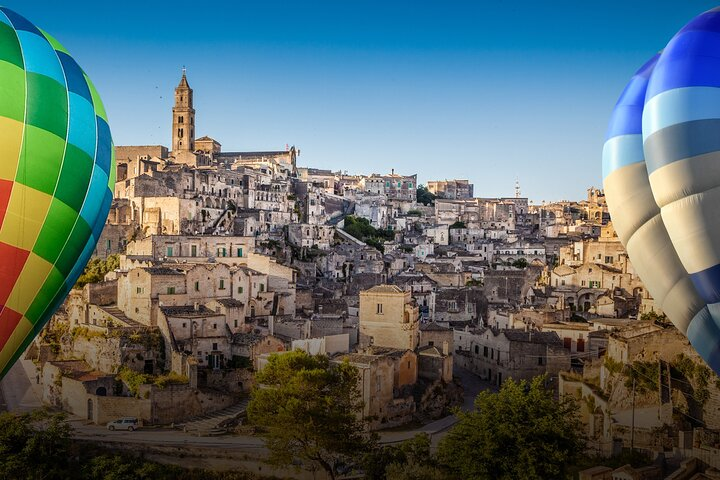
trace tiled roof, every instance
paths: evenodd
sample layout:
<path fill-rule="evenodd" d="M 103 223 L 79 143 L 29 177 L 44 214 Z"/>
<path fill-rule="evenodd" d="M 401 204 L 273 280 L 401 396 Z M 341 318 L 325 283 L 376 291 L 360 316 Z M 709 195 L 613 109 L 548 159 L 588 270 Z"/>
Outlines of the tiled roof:
<path fill-rule="evenodd" d="M 217 302 L 226 307 L 235 308 L 236 308 L 244 306 L 244 303 L 232 298 L 218 298 L 220 299 L 215 299 Z"/>
<path fill-rule="evenodd" d="M 213 315 L 211 316 L 221 315 L 200 304 L 196 310 L 194 305 L 184 306 L 161 306 L 160 309 L 166 316 L 187 316 L 192 317 Z"/>
<path fill-rule="evenodd" d="M 367 290 L 367 292 L 378 293 L 403 293 L 403 291 L 398 287 L 394 285 L 377 285 Z"/>
<path fill-rule="evenodd" d="M 181 271 L 171 268 L 165 267 L 143 267 L 144 270 L 153 275 L 184 275 Z"/>
<path fill-rule="evenodd" d="M 420 325 L 420 330 L 423 331 L 449 331 L 452 329 L 445 327 L 444 327 L 435 322 L 430 322 L 428 323 L 424 323 Z"/>
<path fill-rule="evenodd" d="M 522 330 L 517 330 L 513 329 L 511 330 L 506 330 L 500 331 L 511 341 L 533 343 L 542 343 L 550 345 L 555 345 L 562 346 L 563 342 L 562 341 L 556 332 L 526 332 Z"/>

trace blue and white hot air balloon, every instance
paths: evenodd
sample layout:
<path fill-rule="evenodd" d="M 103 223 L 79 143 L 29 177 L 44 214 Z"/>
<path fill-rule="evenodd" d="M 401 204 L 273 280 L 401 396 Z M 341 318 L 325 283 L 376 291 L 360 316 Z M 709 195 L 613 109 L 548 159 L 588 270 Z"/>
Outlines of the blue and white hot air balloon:
<path fill-rule="evenodd" d="M 692 345 L 716 373 L 720 374 L 720 9 L 713 9 L 695 18 L 676 34 L 663 51 L 651 59 L 633 76 L 613 111 L 603 152 L 603 180 L 608 206 L 618 235 L 649 292 L 678 329 L 687 335 Z"/>

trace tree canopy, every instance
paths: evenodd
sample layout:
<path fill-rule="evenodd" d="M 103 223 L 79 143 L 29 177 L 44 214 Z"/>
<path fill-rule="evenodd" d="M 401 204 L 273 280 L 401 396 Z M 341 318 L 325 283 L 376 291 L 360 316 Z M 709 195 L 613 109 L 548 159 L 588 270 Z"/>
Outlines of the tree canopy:
<path fill-rule="evenodd" d="M 72 429 L 62 415 L 52 415 L 42 409 L 35 412 L 21 415 L 6 413 L 0 413 L 0 468 L 3 478 L 62 478 L 67 469 L 69 462 L 68 452 L 70 448 Z"/>
<path fill-rule="evenodd" d="M 359 375 L 357 369 L 348 363 L 331 363 L 326 356 L 312 356 L 301 350 L 272 355 L 268 363 L 256 376 L 258 386 L 254 390 L 247 410 L 249 421 L 260 428 L 270 454 L 269 463 L 286 466 L 293 465 L 297 459 L 311 469 L 322 468 L 333 480 L 343 465 L 347 465 L 374 447 L 375 437 L 367 433 L 366 420 L 362 416 L 363 405 L 358 388 Z"/>
<path fill-rule="evenodd" d="M 429 191 L 425 185 L 419 185 L 416 191 L 417 202 L 426 205 L 426 206 L 432 204 L 437 197 L 437 196 Z"/>
<path fill-rule="evenodd" d="M 363 462 L 365 479 L 370 480 L 450 480 L 446 473 L 437 466 L 437 462 L 431 451 L 431 439 L 429 435 L 423 432 L 397 445 L 388 445 L 378 448 L 366 455 Z"/>
<path fill-rule="evenodd" d="M 266 478 L 249 472 L 216 472 L 208 470 L 188 469 L 178 466 L 161 464 L 128 454 L 119 454 L 116 448 L 110 454 L 104 447 L 93 442 L 77 442 L 72 438 L 73 430 L 62 414 L 57 414 L 44 410 L 19 415 L 5 412 L 0 413 L 0 478 L 7 479 L 50 480 L 124 480 L 129 479 L 150 480 L 252 480 Z"/>
<path fill-rule="evenodd" d="M 533 480 L 568 478 L 569 472 L 568 467 L 575 463 L 584 450 L 585 441 L 576 403 L 571 399 L 554 400 L 552 393 L 544 387 L 545 376 L 535 378 L 533 382 L 506 380 L 498 393 L 481 392 L 475 400 L 475 410 L 471 412 L 456 412 L 460 420 L 440 443 L 438 455 L 441 463 L 452 472 L 455 478 L 492 479 L 510 480 L 515 479 Z"/>
<path fill-rule="evenodd" d="M 384 250 L 383 241 L 394 239 L 395 233 L 391 230 L 375 229 L 366 218 L 350 215 L 345 218 L 343 230 L 354 237 L 383 252 Z"/>
<path fill-rule="evenodd" d="M 95 258 L 89 261 L 83 272 L 78 279 L 75 287 L 82 287 L 89 283 L 96 283 L 102 281 L 105 275 L 109 272 L 119 268 L 119 257 L 117 254 L 109 255 L 106 259 Z"/>

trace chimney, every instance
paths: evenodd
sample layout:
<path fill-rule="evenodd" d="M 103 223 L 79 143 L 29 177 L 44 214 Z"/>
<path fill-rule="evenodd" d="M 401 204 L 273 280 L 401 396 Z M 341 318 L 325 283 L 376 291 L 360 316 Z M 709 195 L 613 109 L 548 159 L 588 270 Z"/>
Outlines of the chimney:
<path fill-rule="evenodd" d="M 195 312 L 199 311 L 199 302 L 194 302 L 194 303 L 193 307 Z"/>
<path fill-rule="evenodd" d="M 391 175 L 394 175 L 394 168 L 392 168 L 391 171 Z"/>

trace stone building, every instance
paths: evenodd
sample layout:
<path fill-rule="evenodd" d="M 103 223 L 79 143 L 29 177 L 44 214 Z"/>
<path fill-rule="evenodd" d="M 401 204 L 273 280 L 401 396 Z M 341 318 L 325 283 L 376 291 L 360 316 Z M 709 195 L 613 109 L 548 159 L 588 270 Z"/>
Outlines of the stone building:
<path fill-rule="evenodd" d="M 570 352 L 564 349 L 560 337 L 554 332 L 527 332 L 520 330 L 497 330 L 488 328 L 473 330 L 455 330 L 456 361 L 462 366 L 474 372 L 487 381 L 499 386 L 505 380 L 509 378 L 516 380 L 530 380 L 539 375 L 548 374 L 550 379 L 557 379 L 559 372 L 570 370 L 571 364 Z"/>
<path fill-rule="evenodd" d="M 378 285 L 360 293 L 359 321 L 360 325 L 360 346 L 374 346 L 413 350 L 417 347 L 419 339 L 419 309 L 412 297 L 410 292 L 406 292 L 393 285 Z"/>
<path fill-rule="evenodd" d="M 427 181 L 427 187 L 429 191 L 440 198 L 457 200 L 464 199 L 469 199 L 473 197 L 474 186 L 467 179 L 463 180 Z"/>
<path fill-rule="evenodd" d="M 375 174 L 364 178 L 360 183 L 364 190 L 372 195 L 383 195 L 390 200 L 397 200 L 414 203 L 416 201 L 417 181 L 417 175 L 405 176 L 396 174 L 393 169 L 391 173 L 387 175 L 381 175 Z"/>
<path fill-rule="evenodd" d="M 437 380 L 441 380 L 447 383 L 452 382 L 453 372 L 453 339 L 454 335 L 452 329 L 444 327 L 434 322 L 420 324 L 420 336 L 418 354 L 419 376 L 432 381 Z"/>
<path fill-rule="evenodd" d="M 406 423 L 411 420 L 416 408 L 411 388 L 417 379 L 417 360 L 414 352 L 405 350 L 384 349 L 376 353 L 353 353 L 339 356 L 334 359 L 335 362 L 347 361 L 359 370 L 359 388 L 363 402 L 363 416 L 370 418 L 370 429 L 388 428 Z"/>
<path fill-rule="evenodd" d="M 310 248 L 315 247 L 324 250 L 329 249 L 334 237 L 335 231 L 335 227 L 328 225 L 306 224 L 290 224 L 288 227 L 288 242 L 298 247 Z"/>

